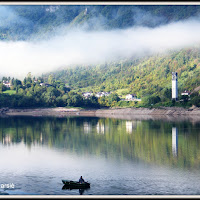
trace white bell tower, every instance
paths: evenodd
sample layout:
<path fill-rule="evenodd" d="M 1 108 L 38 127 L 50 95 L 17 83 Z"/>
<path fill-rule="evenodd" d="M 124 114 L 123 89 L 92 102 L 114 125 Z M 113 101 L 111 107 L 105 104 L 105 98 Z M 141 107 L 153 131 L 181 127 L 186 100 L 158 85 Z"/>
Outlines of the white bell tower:
<path fill-rule="evenodd" d="M 177 100 L 178 98 L 178 81 L 177 72 L 172 72 L 172 99 Z"/>

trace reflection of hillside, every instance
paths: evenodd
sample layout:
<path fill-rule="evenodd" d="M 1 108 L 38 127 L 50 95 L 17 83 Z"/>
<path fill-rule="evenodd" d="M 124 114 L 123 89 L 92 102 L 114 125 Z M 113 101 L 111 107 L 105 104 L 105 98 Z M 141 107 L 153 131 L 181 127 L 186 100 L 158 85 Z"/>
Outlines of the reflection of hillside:
<path fill-rule="evenodd" d="M 98 122 L 96 126 L 97 132 L 99 134 L 104 134 L 105 132 L 105 124 L 103 124 L 99 122 Z"/>
<path fill-rule="evenodd" d="M 136 120 L 130 120 L 132 121 L 105 118 L 85 117 L 54 118 L 50 117 L 45 118 L 41 117 L 36 118 L 32 117 L 12 117 L 8 118 L 0 118 L 0 131 L 1 135 L 0 140 L 3 145 L 22 142 L 29 146 L 36 144 L 47 145 L 50 147 L 65 149 L 67 151 L 72 151 L 81 154 L 90 154 L 101 155 L 107 157 L 114 157 L 120 159 L 125 159 L 134 160 L 138 159 L 158 164 L 191 168 L 193 167 L 198 168 L 200 165 L 200 157 L 198 157 L 200 150 L 199 144 L 200 138 L 199 132 L 200 128 L 199 124 L 195 124 L 185 121 L 176 123 L 153 120 L 140 121 Z M 175 146 L 174 145 L 177 141 L 173 135 L 172 127 L 176 127 L 179 131 L 179 144 Z M 174 156 L 178 150 L 178 157 Z"/>
<path fill-rule="evenodd" d="M 4 135 L 6 136 L 2 138 L 2 144 L 5 145 L 10 145 L 11 143 L 11 136 L 9 135 Z"/>
<path fill-rule="evenodd" d="M 83 123 L 83 127 L 84 133 L 86 133 L 87 134 L 91 132 L 92 128 L 90 123 L 86 122 Z"/>
<path fill-rule="evenodd" d="M 129 120 L 140 120 L 138 121 L 145 120 L 161 120 L 165 122 L 167 121 L 172 122 L 176 121 L 177 122 L 189 121 L 190 122 L 194 124 L 196 123 L 200 123 L 200 116 L 198 115 L 148 115 L 150 114 L 146 115 L 138 114 L 140 115 L 132 114 L 116 114 L 118 113 L 112 114 L 99 113 L 95 115 L 97 116 L 95 117 L 108 118 L 120 119 Z"/>

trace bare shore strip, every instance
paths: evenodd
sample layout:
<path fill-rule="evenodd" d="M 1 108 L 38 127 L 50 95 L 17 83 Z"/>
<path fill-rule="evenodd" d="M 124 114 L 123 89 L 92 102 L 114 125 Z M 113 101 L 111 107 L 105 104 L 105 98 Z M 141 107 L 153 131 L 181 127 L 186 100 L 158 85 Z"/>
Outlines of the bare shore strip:
<path fill-rule="evenodd" d="M 0 113 L 6 116 L 53 116 L 57 117 L 74 116 L 86 116 L 97 117 L 122 119 L 131 120 L 146 120 L 153 119 L 151 120 L 161 119 L 171 121 L 176 120 L 185 120 L 200 121 L 200 108 L 195 107 L 189 108 L 191 109 L 186 109 L 178 107 L 165 107 L 157 109 L 157 108 L 122 108 L 100 109 L 87 109 L 83 109 L 67 108 L 59 107 L 57 108 L 48 108 L 26 109 L 6 109 L 4 108 L 0 109 Z"/>

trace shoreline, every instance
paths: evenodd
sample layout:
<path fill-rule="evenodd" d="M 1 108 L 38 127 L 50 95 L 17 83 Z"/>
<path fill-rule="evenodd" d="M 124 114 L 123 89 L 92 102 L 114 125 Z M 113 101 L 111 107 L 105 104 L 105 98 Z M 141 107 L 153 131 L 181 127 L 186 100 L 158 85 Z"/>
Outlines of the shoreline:
<path fill-rule="evenodd" d="M 137 108 L 131 107 L 133 108 L 112 108 L 104 109 L 106 108 L 98 109 L 89 109 L 69 108 L 62 107 L 50 108 L 18 108 L 14 109 L 6 108 L 2 108 L 0 109 L 0 113 L 4 113 L 7 115 L 23 115 L 21 114 L 30 115 L 35 115 L 39 114 L 46 115 L 62 114 L 66 115 L 71 114 L 81 115 L 88 114 L 114 114 L 143 115 L 200 115 L 200 108 L 194 106 L 188 109 L 187 109 L 180 107 L 171 107 L 151 108 L 142 108 L 144 107 Z"/>
<path fill-rule="evenodd" d="M 44 117 L 46 116 L 59 117 L 80 116 L 91 117 L 112 118 L 130 120 L 163 120 L 172 121 L 176 120 L 181 121 L 185 120 L 200 121 L 200 108 L 194 107 L 187 109 L 176 107 L 151 108 L 120 108 L 98 109 L 85 109 L 57 107 L 58 108 L 40 108 L 12 109 L 4 108 L 0 109 L 1 116 L 9 117 L 10 116 L 23 116 Z"/>

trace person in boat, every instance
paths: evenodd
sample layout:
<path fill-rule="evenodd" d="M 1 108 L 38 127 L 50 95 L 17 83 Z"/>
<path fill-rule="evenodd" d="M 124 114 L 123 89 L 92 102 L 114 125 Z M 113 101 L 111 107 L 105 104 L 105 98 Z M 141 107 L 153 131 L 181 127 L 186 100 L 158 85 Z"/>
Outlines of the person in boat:
<path fill-rule="evenodd" d="M 82 179 L 82 175 L 79 180 L 79 183 L 84 183 L 85 182 L 83 178 Z"/>

